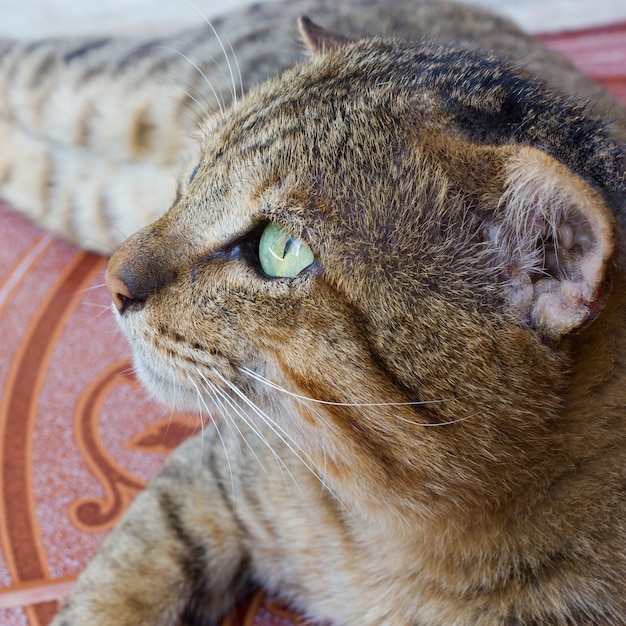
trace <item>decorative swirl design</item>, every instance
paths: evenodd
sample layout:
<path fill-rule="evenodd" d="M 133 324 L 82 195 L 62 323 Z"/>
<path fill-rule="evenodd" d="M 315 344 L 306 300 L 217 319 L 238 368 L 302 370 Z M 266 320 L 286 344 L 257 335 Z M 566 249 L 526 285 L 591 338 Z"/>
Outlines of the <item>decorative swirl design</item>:
<path fill-rule="evenodd" d="M 101 269 L 104 262 L 100 257 L 86 253 L 77 253 L 68 263 L 37 311 L 24 335 L 19 351 L 11 367 L 0 408 L 0 429 L 2 436 L 2 464 L 0 474 L 0 529 L 4 554 L 13 582 L 21 584 L 35 583 L 49 579 L 45 554 L 42 552 L 34 499 L 23 494 L 31 494 L 30 461 L 30 446 L 39 398 L 40 381 L 46 372 L 54 339 L 65 323 L 68 315 L 78 300 L 81 291 Z M 58 608 L 56 602 L 47 601 L 26 608 L 29 623 L 35 626 L 47 624 Z"/>
<path fill-rule="evenodd" d="M 78 446 L 91 472 L 103 487 L 104 497 L 85 497 L 75 501 L 70 506 L 69 517 L 77 528 L 86 532 L 109 530 L 117 521 L 136 493 L 144 487 L 144 482 L 122 467 L 107 449 L 100 436 L 98 426 L 103 404 L 110 393 L 119 385 L 129 385 L 139 389 L 139 384 L 133 375 L 130 360 L 124 359 L 104 370 L 83 392 L 78 399 L 74 420 L 74 428 Z M 143 452 L 155 452 L 168 454 L 183 441 L 195 432 L 188 418 L 174 415 L 169 419 L 150 425 L 146 431 L 137 435 L 125 446 Z"/>

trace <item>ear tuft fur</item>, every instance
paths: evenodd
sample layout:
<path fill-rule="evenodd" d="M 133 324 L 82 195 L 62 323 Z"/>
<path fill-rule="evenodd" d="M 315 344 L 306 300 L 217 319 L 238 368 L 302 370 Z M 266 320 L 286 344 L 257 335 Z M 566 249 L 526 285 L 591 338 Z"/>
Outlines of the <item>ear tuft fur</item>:
<path fill-rule="evenodd" d="M 565 166 L 539 150 L 525 147 L 514 150 L 505 163 L 505 188 L 500 201 L 497 224 L 489 232 L 500 253 L 509 256 L 502 261 L 510 267 L 507 294 L 509 302 L 524 321 L 546 336 L 557 338 L 592 321 L 599 311 L 608 292 L 607 266 L 615 247 L 615 225 L 613 216 L 600 195 Z"/>
<path fill-rule="evenodd" d="M 306 16 L 298 17 L 298 25 L 299 31 L 309 51 L 314 55 L 321 55 L 344 46 L 350 42 L 350 39 L 330 32 L 316 24 Z"/>

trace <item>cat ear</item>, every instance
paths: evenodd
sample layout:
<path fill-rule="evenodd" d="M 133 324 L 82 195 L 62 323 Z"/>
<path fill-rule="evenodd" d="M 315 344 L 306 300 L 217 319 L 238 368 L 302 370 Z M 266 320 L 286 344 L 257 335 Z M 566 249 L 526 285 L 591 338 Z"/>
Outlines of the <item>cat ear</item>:
<path fill-rule="evenodd" d="M 524 321 L 547 337 L 558 338 L 591 322 L 600 311 L 608 294 L 607 268 L 615 246 L 615 222 L 612 214 L 599 193 L 555 159 L 536 149 L 524 147 L 513 150 L 505 165 L 505 188 L 496 211 L 497 217 L 487 228 L 488 236 L 501 257 L 497 260 L 508 276 L 506 296 L 511 306 Z"/>
<path fill-rule="evenodd" d="M 298 28 L 304 42 L 310 52 L 314 55 L 319 55 L 343 47 L 351 41 L 350 39 L 333 33 L 321 27 L 316 24 L 306 16 L 303 16 L 298 19 Z"/>

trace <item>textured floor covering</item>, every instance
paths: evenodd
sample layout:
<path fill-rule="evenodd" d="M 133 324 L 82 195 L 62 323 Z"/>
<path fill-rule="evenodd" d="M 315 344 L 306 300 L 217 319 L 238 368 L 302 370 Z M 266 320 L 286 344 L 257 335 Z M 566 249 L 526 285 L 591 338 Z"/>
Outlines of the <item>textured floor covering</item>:
<path fill-rule="evenodd" d="M 102 285 L 105 260 L 77 250 L 26 223 L 6 206 L 0 206 L 0 626 L 46 626 L 75 578 L 132 497 L 175 445 L 201 427 L 191 418 L 175 416 L 147 399 L 130 374 L 128 349 L 108 310 L 108 299 Z M 571 58 L 582 69 L 626 102 L 626 22 L 605 27 L 547 36 L 544 41 Z M 258 594 L 248 599 L 237 615 L 229 619 L 226 626 L 289 626 L 301 623 L 296 616 Z"/>

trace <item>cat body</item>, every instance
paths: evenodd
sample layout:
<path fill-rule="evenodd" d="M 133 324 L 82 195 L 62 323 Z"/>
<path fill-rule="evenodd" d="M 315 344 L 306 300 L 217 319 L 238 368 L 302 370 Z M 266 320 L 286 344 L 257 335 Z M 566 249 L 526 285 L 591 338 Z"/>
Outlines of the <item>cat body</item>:
<path fill-rule="evenodd" d="M 433 34 L 439 21 L 467 43 L 388 38 L 345 39 L 302 19 L 299 27 L 313 57 L 252 88 L 225 113 L 215 112 L 199 123 L 197 156 L 185 167 L 170 211 L 126 240 L 110 261 L 106 279 L 119 321 L 133 348 L 138 376 L 157 397 L 182 410 L 222 416 L 202 434 L 179 447 L 133 504 L 84 573 L 54 625 L 217 624 L 249 586 L 262 585 L 285 598 L 312 619 L 346 625 L 420 626 L 541 624 L 618 626 L 626 623 L 626 479 L 624 226 L 623 111 L 607 99 L 592 104 L 562 95 L 578 79 L 585 97 L 595 89 L 513 29 L 485 35 L 487 41 L 518 41 L 503 52 L 479 49 L 474 32 L 488 30 L 480 13 L 433 4 L 398 3 L 398 11 L 430 11 Z M 558 90 L 508 61 L 512 50 L 542 57 L 548 75 L 559 76 Z M 613 110 L 614 127 L 600 119 Z"/>

